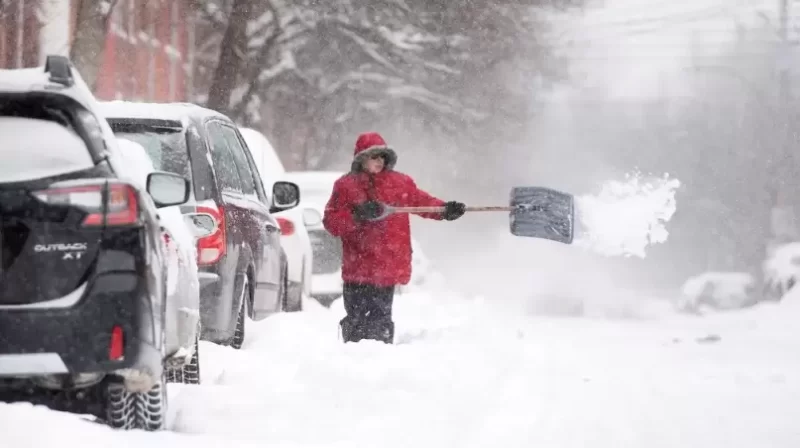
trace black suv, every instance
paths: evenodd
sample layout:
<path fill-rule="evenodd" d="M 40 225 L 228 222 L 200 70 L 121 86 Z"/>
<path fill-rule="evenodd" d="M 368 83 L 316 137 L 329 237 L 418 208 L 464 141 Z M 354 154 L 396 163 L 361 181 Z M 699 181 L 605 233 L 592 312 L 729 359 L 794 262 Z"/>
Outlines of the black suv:
<path fill-rule="evenodd" d="M 174 103 L 164 104 L 112 101 L 100 103 L 100 109 L 117 137 L 135 141 L 146 149 L 156 169 L 172 172 L 189 178 L 192 186 L 189 201 L 180 208 L 196 233 L 200 286 L 201 330 L 203 339 L 240 349 L 244 340 L 246 316 L 258 321 L 276 312 L 285 311 L 287 304 L 287 260 L 280 243 L 280 227 L 272 213 L 290 209 L 298 204 L 300 195 L 298 185 L 288 182 L 278 182 L 273 185 L 273 201 L 270 205 L 255 164 L 237 127 L 227 116 L 194 104 Z"/>
<path fill-rule="evenodd" d="M 183 204 L 188 198 L 188 180 L 174 173 L 154 172 L 147 179 L 147 191 L 142 191 L 129 182 L 109 126 L 93 112 L 97 102 L 68 59 L 51 55 L 43 68 L 0 70 L 0 159 L 0 282 L 0 401 L 30 401 L 73 412 L 94 414 L 116 428 L 163 429 L 166 415 L 165 355 L 165 286 L 164 249 L 157 207 Z"/>

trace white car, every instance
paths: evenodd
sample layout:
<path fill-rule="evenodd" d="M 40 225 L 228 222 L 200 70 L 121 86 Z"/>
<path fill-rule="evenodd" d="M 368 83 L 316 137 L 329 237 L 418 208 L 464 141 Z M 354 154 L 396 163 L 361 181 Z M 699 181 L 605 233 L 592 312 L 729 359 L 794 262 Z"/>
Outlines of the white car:
<path fill-rule="evenodd" d="M 334 182 L 344 173 L 328 171 L 304 171 L 302 172 L 286 172 L 281 180 L 297 183 L 300 189 L 300 203 L 297 208 L 303 213 L 314 254 L 312 271 L 313 279 L 311 296 L 325 306 L 329 306 L 332 302 L 341 297 L 343 288 L 341 275 L 342 253 L 341 240 L 327 232 L 322 223 L 325 206 L 331 194 Z M 414 286 L 419 286 L 426 282 L 427 274 L 430 269 L 430 263 L 421 250 L 419 243 L 412 238 L 412 278 L 409 285 L 398 288 L 400 293 L 408 291 Z"/>
<path fill-rule="evenodd" d="M 301 195 L 299 208 L 303 208 L 302 204 L 306 203 L 311 205 L 310 210 L 323 209 L 331 195 L 334 182 L 346 173 L 333 171 L 291 171 L 283 173 L 281 180 L 293 182 L 299 186 Z"/>
<path fill-rule="evenodd" d="M 311 296 L 324 306 L 328 306 L 342 295 L 341 265 L 342 261 L 342 251 L 340 239 L 329 234 L 324 228 L 322 221 L 325 206 L 331 194 L 334 182 L 345 173 L 332 171 L 293 171 L 284 173 L 280 180 L 293 182 L 297 184 L 300 190 L 300 202 L 297 208 L 301 211 L 308 234 L 313 253 Z"/>
<path fill-rule="evenodd" d="M 184 364 L 172 366 L 168 372 L 167 379 L 171 382 L 194 384 L 200 384 L 199 348 L 200 326 L 200 290 L 197 261 L 196 243 L 193 231 L 187 223 L 178 206 L 171 206 L 158 209 L 167 256 L 166 270 L 167 274 L 167 325 L 178 330 L 167 334 L 167 345 L 183 353 Z M 145 190 L 148 175 L 156 171 L 144 147 L 136 142 L 118 137 L 117 141 L 122 158 L 135 178 L 129 179 Z"/>
<path fill-rule="evenodd" d="M 312 272 L 313 254 L 311 242 L 304 222 L 302 208 L 296 207 L 292 209 L 273 214 L 279 224 L 281 232 L 280 241 L 286 255 L 288 266 L 288 286 L 287 311 L 302 311 L 304 298 L 311 296 L 312 286 Z M 269 197 L 274 182 L 282 179 L 285 169 L 280 159 L 268 139 L 259 131 L 249 128 L 239 127 L 240 132 L 245 140 L 259 171 L 266 191 Z"/>

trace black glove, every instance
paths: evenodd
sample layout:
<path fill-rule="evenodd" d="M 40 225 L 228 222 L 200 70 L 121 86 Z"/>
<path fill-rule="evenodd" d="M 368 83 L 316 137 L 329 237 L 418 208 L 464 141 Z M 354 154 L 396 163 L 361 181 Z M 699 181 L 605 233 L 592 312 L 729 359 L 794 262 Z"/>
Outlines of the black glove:
<path fill-rule="evenodd" d="M 450 221 L 460 218 L 465 212 L 466 204 L 455 201 L 450 201 L 445 203 L 445 210 L 443 213 L 443 219 Z"/>
<path fill-rule="evenodd" d="M 381 204 L 376 201 L 368 201 L 354 206 L 352 212 L 355 219 L 359 221 L 363 221 L 375 219 L 379 217 L 383 211 Z"/>

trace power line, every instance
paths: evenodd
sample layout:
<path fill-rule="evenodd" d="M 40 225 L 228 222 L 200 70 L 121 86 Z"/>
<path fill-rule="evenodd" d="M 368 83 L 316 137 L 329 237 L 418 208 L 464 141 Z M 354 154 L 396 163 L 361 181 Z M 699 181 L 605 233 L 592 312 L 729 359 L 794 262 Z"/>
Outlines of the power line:
<path fill-rule="evenodd" d="M 576 32 L 587 32 L 591 33 L 597 30 L 612 32 L 605 35 L 595 36 L 591 36 L 591 40 L 603 40 L 611 38 L 632 35 L 647 34 L 660 31 L 665 28 L 699 22 L 716 17 L 724 17 L 722 14 L 736 8 L 743 8 L 745 4 L 750 3 L 748 0 L 739 0 L 737 5 L 723 5 L 691 12 L 644 19 L 636 19 L 617 22 L 616 24 L 595 26 L 590 25 L 579 28 Z M 650 25 L 653 27 L 647 28 L 641 28 L 642 25 Z M 640 29 L 636 28 L 638 25 Z"/>
<path fill-rule="evenodd" d="M 603 23 L 592 23 L 581 29 L 613 29 L 628 28 L 643 25 L 657 25 L 669 22 L 693 21 L 697 19 L 702 19 L 716 16 L 725 11 L 730 9 L 730 6 L 717 6 L 709 8 L 688 12 L 659 16 L 655 16 L 644 18 L 635 18 L 622 21 Z"/>

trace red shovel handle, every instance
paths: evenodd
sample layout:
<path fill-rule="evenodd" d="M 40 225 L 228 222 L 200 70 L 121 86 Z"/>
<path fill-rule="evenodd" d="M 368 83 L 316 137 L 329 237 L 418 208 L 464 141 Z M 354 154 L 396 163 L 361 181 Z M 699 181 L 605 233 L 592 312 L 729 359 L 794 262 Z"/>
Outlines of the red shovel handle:
<path fill-rule="evenodd" d="M 376 221 L 384 219 L 390 215 L 396 213 L 443 213 L 447 209 L 443 206 L 427 206 L 405 207 L 395 207 L 385 204 L 381 204 L 383 212 L 377 217 L 368 221 Z M 518 209 L 514 206 L 478 206 L 474 207 L 466 207 L 464 212 L 487 212 L 498 211 L 509 212 Z"/>

